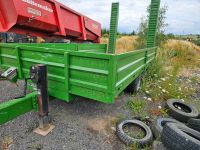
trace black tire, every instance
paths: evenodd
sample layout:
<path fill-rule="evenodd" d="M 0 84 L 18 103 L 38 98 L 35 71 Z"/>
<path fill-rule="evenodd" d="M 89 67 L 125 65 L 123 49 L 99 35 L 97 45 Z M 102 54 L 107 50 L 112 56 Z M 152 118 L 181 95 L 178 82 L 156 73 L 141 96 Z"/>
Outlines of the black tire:
<path fill-rule="evenodd" d="M 186 104 L 182 101 L 177 99 L 171 99 L 167 100 L 167 107 L 169 108 L 169 112 L 170 116 L 171 116 L 176 119 L 182 122 L 189 122 L 187 121 L 191 118 L 197 118 L 199 116 L 199 112 L 198 111 L 194 106 Z"/>
<path fill-rule="evenodd" d="M 165 147 L 169 149 L 170 150 L 200 150 L 200 133 L 184 125 L 173 123 L 167 123 L 164 127 L 161 136 L 161 140 Z"/>
<path fill-rule="evenodd" d="M 166 123 L 176 123 L 180 124 L 182 123 L 174 119 L 170 118 L 157 118 L 153 124 L 151 126 L 152 131 L 154 136 L 156 137 L 160 137 L 161 134 L 164 126 Z"/>
<path fill-rule="evenodd" d="M 133 82 L 129 84 L 125 90 L 125 92 L 133 94 L 133 93 L 137 93 L 139 91 L 141 84 L 141 77 L 140 76 L 136 78 Z"/>
<path fill-rule="evenodd" d="M 189 118 L 188 125 L 189 127 L 195 130 L 200 132 L 200 119 L 195 119 L 191 118 L 190 120 Z"/>
<path fill-rule="evenodd" d="M 150 128 L 144 123 L 138 120 L 134 120 L 136 119 L 132 120 L 127 120 L 123 121 L 117 125 L 117 131 L 116 129 L 117 134 L 121 141 L 125 143 L 126 145 L 130 145 L 135 144 L 139 147 L 143 147 L 150 144 L 152 142 L 153 138 L 152 132 Z M 143 129 L 145 132 L 145 137 L 141 139 L 138 139 L 131 137 L 125 133 L 123 129 L 124 129 L 125 125 L 127 125 L 130 124 L 136 125 Z"/>

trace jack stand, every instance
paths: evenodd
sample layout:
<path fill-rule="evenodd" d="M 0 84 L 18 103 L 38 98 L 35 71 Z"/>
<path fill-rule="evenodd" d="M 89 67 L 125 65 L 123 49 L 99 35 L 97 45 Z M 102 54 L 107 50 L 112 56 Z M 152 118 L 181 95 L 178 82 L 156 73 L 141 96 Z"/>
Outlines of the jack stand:
<path fill-rule="evenodd" d="M 30 69 L 30 78 L 32 81 L 36 86 L 36 87 L 38 94 L 37 98 L 38 102 L 38 107 L 39 123 L 39 127 L 34 130 L 34 132 L 43 136 L 45 136 L 52 131 L 55 127 L 56 126 L 51 125 L 51 120 L 49 114 L 49 99 L 48 94 L 47 77 L 47 67 L 44 65 L 35 65 L 37 66 L 32 66 Z"/>
<path fill-rule="evenodd" d="M 39 127 L 34 130 L 34 133 L 36 133 L 40 135 L 45 136 L 51 132 L 55 127 L 55 126 L 50 124 L 50 116 L 45 116 L 43 117 L 39 117 Z"/>

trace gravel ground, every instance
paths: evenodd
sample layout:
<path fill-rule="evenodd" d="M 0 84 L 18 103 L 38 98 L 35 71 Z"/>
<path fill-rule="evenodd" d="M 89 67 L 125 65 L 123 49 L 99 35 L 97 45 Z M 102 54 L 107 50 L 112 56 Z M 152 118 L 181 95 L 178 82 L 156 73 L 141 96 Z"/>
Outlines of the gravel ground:
<path fill-rule="evenodd" d="M 14 99 L 14 98 L 22 96 L 23 94 L 24 81 L 18 81 L 17 84 L 13 83 L 10 82 L 5 80 L 6 81 L 1 81 L 0 79 L 0 103 L 5 101 L 9 99 Z"/>
<path fill-rule="evenodd" d="M 117 139 L 111 126 L 116 117 L 123 116 L 130 116 L 129 112 L 123 109 L 123 104 L 131 98 L 127 95 L 123 95 L 116 100 L 115 104 L 105 104 L 81 98 L 77 98 L 73 101 L 69 103 L 61 102 L 63 101 L 54 100 L 50 102 L 50 112 L 53 117 L 53 123 L 56 127 L 53 132 L 46 136 L 47 137 L 42 137 L 32 132 L 38 125 L 37 116 L 37 112 L 31 112 L 21 116 L 14 120 L 0 127 L 0 142 L 4 141 L 8 136 L 12 141 L 11 149 L 16 150 L 38 149 L 49 150 L 60 150 L 64 149 L 68 150 L 92 150 L 94 149 L 99 150 L 124 149 L 124 144 Z M 23 90 L 23 82 L 19 82 L 19 88 L 17 88 L 8 82 L 6 81 L 0 81 L 0 86 L 1 102 L 7 99 L 13 98 L 22 94 Z"/>
<path fill-rule="evenodd" d="M 116 100 L 114 104 L 106 104 L 100 103 L 95 101 L 82 98 L 77 98 L 73 101 L 69 103 L 63 102 L 58 100 L 54 100 L 50 102 L 50 112 L 53 118 L 53 124 L 57 127 L 49 134 L 45 138 L 32 132 L 38 125 L 38 120 L 36 112 L 31 112 L 21 116 L 14 120 L 4 125 L 0 126 L 0 144 L 6 140 L 10 141 L 11 145 L 10 150 L 30 150 L 34 149 L 39 150 L 93 150 L 93 149 L 100 150 L 121 150 L 125 149 L 125 145 L 117 138 L 114 131 L 115 127 L 114 125 L 119 118 L 132 118 L 131 112 L 123 106 L 131 99 L 136 98 L 129 95 L 120 95 Z M 23 95 L 23 81 L 19 81 L 17 86 L 7 81 L 0 81 L 0 103 L 13 98 Z M 155 143 L 154 141 L 153 148 L 154 149 L 164 150 L 162 143 Z M 200 88 L 200 84 L 196 84 L 197 91 L 193 98 L 200 100 L 199 93 L 198 89 Z M 148 103 L 149 107 L 153 107 L 157 108 L 157 105 Z M 140 95 L 141 99 L 144 95 Z"/>

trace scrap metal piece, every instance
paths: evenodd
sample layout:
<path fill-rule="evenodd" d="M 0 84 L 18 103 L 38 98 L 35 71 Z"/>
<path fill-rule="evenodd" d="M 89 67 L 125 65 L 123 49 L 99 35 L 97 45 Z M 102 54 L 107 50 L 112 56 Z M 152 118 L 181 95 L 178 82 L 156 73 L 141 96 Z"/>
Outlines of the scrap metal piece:
<path fill-rule="evenodd" d="M 16 82 L 17 80 L 17 69 L 15 67 L 11 67 L 3 73 L 2 72 L 1 76 L 13 82 Z"/>

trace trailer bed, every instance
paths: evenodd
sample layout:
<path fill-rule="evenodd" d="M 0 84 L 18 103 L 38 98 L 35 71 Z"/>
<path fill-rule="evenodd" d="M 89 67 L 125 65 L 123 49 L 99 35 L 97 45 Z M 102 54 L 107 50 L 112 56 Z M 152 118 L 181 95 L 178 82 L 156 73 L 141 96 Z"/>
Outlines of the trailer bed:
<path fill-rule="evenodd" d="M 0 66 L 7 67 L 16 67 L 18 72 L 19 80 L 29 76 L 29 70 L 30 66 L 38 64 L 42 64 L 47 65 L 48 69 L 48 87 L 49 95 L 64 101 L 68 102 L 76 96 L 81 96 L 87 98 L 96 100 L 102 102 L 109 103 L 113 103 L 116 96 L 120 93 L 135 79 L 142 73 L 150 62 L 155 58 L 156 52 L 156 48 L 148 48 L 120 54 L 110 54 L 106 53 L 106 45 L 86 44 L 85 45 L 79 44 L 57 44 L 53 45 L 47 44 L 0 44 Z M 29 83 L 30 88 L 31 87 L 32 83 Z"/>

